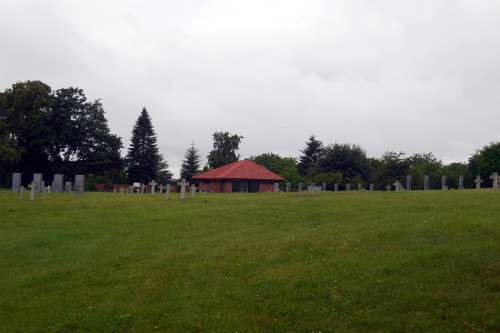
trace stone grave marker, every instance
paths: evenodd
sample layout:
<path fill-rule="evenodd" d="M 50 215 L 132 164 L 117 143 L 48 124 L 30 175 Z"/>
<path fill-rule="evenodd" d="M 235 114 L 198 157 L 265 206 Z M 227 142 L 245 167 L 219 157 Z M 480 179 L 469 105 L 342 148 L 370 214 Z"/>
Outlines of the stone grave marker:
<path fill-rule="evenodd" d="M 492 181 L 492 188 L 495 189 L 500 189 L 500 178 L 498 173 L 496 172 L 494 172 L 490 177 L 490 178 Z"/>
<path fill-rule="evenodd" d="M 481 183 L 484 181 L 482 180 L 481 179 L 480 175 L 477 175 L 474 181 L 476 184 L 476 190 L 480 190 L 481 188 Z"/>
<path fill-rule="evenodd" d="M 14 192 L 18 192 L 21 187 L 22 174 L 20 173 L 13 173 L 12 176 L 12 191 Z"/>
<path fill-rule="evenodd" d="M 299 193 L 303 192 L 303 183 L 299 183 L 298 186 L 298 192 L 301 192 Z"/>
<path fill-rule="evenodd" d="M 387 191 L 391 191 L 392 187 L 390 184 L 387 184 L 385 188 Z"/>
<path fill-rule="evenodd" d="M 163 184 L 160 184 L 159 187 L 159 193 L 162 194 L 163 192 Z"/>
<path fill-rule="evenodd" d="M 340 184 L 336 183 L 334 185 L 334 190 L 335 192 L 339 191 L 339 185 Z"/>
<path fill-rule="evenodd" d="M 81 194 L 84 193 L 85 189 L 84 187 L 85 185 L 85 176 L 83 175 L 76 175 L 75 178 L 75 191 L 77 194 Z"/>
<path fill-rule="evenodd" d="M 57 193 L 59 193 L 63 191 L 64 174 L 56 174 L 54 175 L 53 184 L 53 191 Z"/>
<path fill-rule="evenodd" d="M 70 181 L 66 181 L 65 184 L 65 192 L 71 192 L 72 190 L 72 182 Z"/>
<path fill-rule="evenodd" d="M 156 186 L 157 184 L 155 180 L 153 180 L 149 183 L 151 191 L 150 195 L 151 193 L 152 195 L 155 194 L 156 190 Z"/>
<path fill-rule="evenodd" d="M 327 189 L 327 184 L 326 183 L 322 183 L 322 191 L 326 191 Z"/>
<path fill-rule="evenodd" d="M 20 196 L 20 200 L 24 200 L 24 194 L 25 190 L 24 186 L 21 186 L 19 190 Z"/>
<path fill-rule="evenodd" d="M 180 199 L 183 200 L 184 200 L 185 195 L 186 181 L 184 178 L 182 180 L 181 178 L 180 187 L 181 187 L 180 190 L 181 190 L 180 195 Z"/>
<path fill-rule="evenodd" d="M 34 180 L 31 184 L 31 193 L 30 200 L 33 201 L 35 200 L 36 186 Z"/>
<path fill-rule="evenodd" d="M 362 183 L 358 183 L 357 185 L 358 187 L 358 191 L 360 191 L 364 190 Z"/>
<path fill-rule="evenodd" d="M 463 190 L 464 188 L 464 177 L 463 175 L 459 175 L 459 181 L 458 188 L 459 190 Z"/>
<path fill-rule="evenodd" d="M 351 187 L 351 185 L 352 184 L 348 183 L 345 185 L 345 189 L 346 191 L 350 191 Z"/>
<path fill-rule="evenodd" d="M 372 192 L 374 191 L 374 184 L 370 184 L 369 187 L 369 191 Z"/>
<path fill-rule="evenodd" d="M 291 188 L 292 184 L 289 182 L 287 183 L 286 184 L 286 190 L 287 194 L 289 192 L 291 192 Z"/>
<path fill-rule="evenodd" d="M 402 189 L 402 185 L 397 179 L 393 184 L 393 185 L 395 189 L 395 191 L 401 191 Z"/>
<path fill-rule="evenodd" d="M 279 192 L 279 183 L 274 183 L 274 192 Z"/>
<path fill-rule="evenodd" d="M 167 184 L 166 187 L 166 189 L 165 198 L 168 199 L 170 194 L 171 188 L 171 184 Z"/>
<path fill-rule="evenodd" d="M 196 194 L 196 188 L 195 184 L 192 184 L 191 187 L 191 197 L 194 197 Z"/>
<path fill-rule="evenodd" d="M 41 185 L 42 198 L 45 198 L 46 194 L 46 189 L 44 180 L 43 182 L 42 180 Z"/>
<path fill-rule="evenodd" d="M 406 178 L 406 189 L 407 191 L 411 191 L 412 187 L 412 177 L 411 175 L 407 175 Z"/>
<path fill-rule="evenodd" d="M 41 192 L 42 190 L 42 179 L 43 175 L 40 173 L 34 173 L 33 176 L 33 182 L 35 186 L 35 191 L 37 192 Z"/>
<path fill-rule="evenodd" d="M 448 189 L 447 182 L 447 176 L 445 175 L 442 176 L 441 184 L 441 188 L 442 190 L 446 190 Z"/>
<path fill-rule="evenodd" d="M 426 175 L 424 177 L 424 190 L 429 190 L 429 177 L 430 176 Z"/>
<path fill-rule="evenodd" d="M 140 188 L 140 193 L 143 194 L 144 194 L 145 190 L 145 188 L 144 184 L 141 183 Z"/>

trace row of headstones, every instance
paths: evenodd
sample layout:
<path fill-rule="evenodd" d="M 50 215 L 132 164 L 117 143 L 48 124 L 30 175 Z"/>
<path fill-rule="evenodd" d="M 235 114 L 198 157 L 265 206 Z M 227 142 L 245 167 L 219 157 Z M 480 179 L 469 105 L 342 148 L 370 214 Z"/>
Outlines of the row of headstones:
<path fill-rule="evenodd" d="M 46 186 L 41 173 L 34 173 L 33 176 L 32 181 L 28 187 L 31 188 L 32 196 L 32 200 L 34 200 L 34 193 L 38 192 L 43 194 L 47 193 L 56 192 L 72 192 L 72 182 L 68 181 L 64 182 L 64 187 L 63 189 L 64 174 L 55 174 L 51 185 Z M 22 186 L 22 173 L 12 173 L 12 191 L 15 192 L 24 193 L 24 186 Z M 85 175 L 75 175 L 74 189 L 76 193 L 84 193 L 85 185 Z"/>
<path fill-rule="evenodd" d="M 185 197 L 186 192 L 186 188 L 190 187 L 191 197 L 194 197 L 196 194 L 196 187 L 194 184 L 190 185 L 185 179 L 181 179 L 181 181 L 177 183 L 180 187 L 180 198 L 182 201 Z M 126 193 L 135 193 L 136 188 L 140 189 L 138 193 L 144 194 L 149 192 L 147 192 L 146 184 L 142 184 L 137 187 L 133 185 L 129 186 L 126 191 L 124 188 L 120 188 L 119 192 L 123 194 Z M 164 185 L 159 183 L 158 189 L 159 189 L 158 193 L 162 194 L 165 188 L 165 196 L 168 200 L 171 192 L 171 184 Z M 157 193 L 156 188 L 158 184 L 156 181 L 152 181 L 148 184 L 150 185 L 150 189 L 149 193 L 153 195 Z M 118 192 L 118 190 L 114 190 L 114 194 Z"/>
<path fill-rule="evenodd" d="M 397 181 L 392 184 L 395 191 L 412 190 L 412 175 L 406 175 L 406 186 L 405 188 L 401 182 Z M 492 188 L 496 189 L 500 189 L 500 175 L 495 172 L 489 177 L 493 182 Z M 327 184 L 325 182 L 320 186 L 312 184 L 308 186 L 307 190 L 310 192 L 322 191 L 326 191 Z M 447 176 L 443 175 L 441 181 L 441 190 L 448 190 L 447 180 Z M 473 180 L 476 184 L 476 189 L 480 189 L 483 181 L 479 175 Z M 428 190 L 430 189 L 429 185 L 430 177 L 427 175 L 424 176 L 424 190 Z M 464 176 L 460 174 L 459 179 L 458 189 L 464 189 Z M 292 192 L 292 183 L 286 183 L 286 192 Z M 298 191 L 303 193 L 304 189 L 303 183 L 298 183 Z M 351 184 L 348 183 L 344 185 L 346 191 L 351 191 Z M 274 189 L 275 193 L 279 191 L 279 184 L 275 182 Z M 339 191 L 339 183 L 334 183 L 334 191 Z M 357 185 L 358 190 L 364 190 L 363 184 L 359 183 Z M 369 190 L 374 192 L 374 184 L 369 184 Z M 385 187 L 388 191 L 392 190 L 392 186 L 389 184 Z"/>

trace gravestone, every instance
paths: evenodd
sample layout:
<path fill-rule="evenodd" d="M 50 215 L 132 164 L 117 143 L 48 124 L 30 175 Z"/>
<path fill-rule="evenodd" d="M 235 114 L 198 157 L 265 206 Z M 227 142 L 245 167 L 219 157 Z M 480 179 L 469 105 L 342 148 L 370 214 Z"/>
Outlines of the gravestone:
<path fill-rule="evenodd" d="M 195 184 L 192 184 L 191 187 L 191 197 L 194 197 L 196 193 L 196 188 Z"/>
<path fill-rule="evenodd" d="M 326 183 L 322 183 L 322 191 L 326 191 L 327 189 L 327 184 Z"/>
<path fill-rule="evenodd" d="M 36 190 L 35 182 L 33 181 L 31 184 L 31 193 L 30 200 L 33 201 L 35 200 L 35 196 Z"/>
<path fill-rule="evenodd" d="M 279 183 L 274 183 L 274 192 L 279 192 Z"/>
<path fill-rule="evenodd" d="M 33 182 L 35 186 L 35 191 L 37 192 L 41 192 L 42 188 L 42 179 L 43 175 L 40 173 L 34 173 L 33 176 Z"/>
<path fill-rule="evenodd" d="M 70 181 L 66 181 L 65 184 L 65 192 L 71 192 L 72 190 L 72 182 Z"/>
<path fill-rule="evenodd" d="M 13 173 L 12 176 L 12 191 L 14 192 L 18 192 L 21 187 L 22 175 L 21 173 Z"/>
<path fill-rule="evenodd" d="M 47 187 L 47 194 L 53 193 L 52 192 L 52 188 L 49 184 Z"/>
<path fill-rule="evenodd" d="M 412 177 L 411 175 L 407 175 L 406 178 L 406 190 L 409 191 L 412 189 Z"/>
<path fill-rule="evenodd" d="M 387 184 L 385 188 L 387 191 L 391 191 L 392 187 L 390 184 Z"/>
<path fill-rule="evenodd" d="M 448 189 L 447 182 L 447 176 L 445 175 L 442 176 L 441 184 L 441 188 L 442 190 L 446 190 Z"/>
<path fill-rule="evenodd" d="M 298 192 L 301 192 L 299 193 L 303 192 L 303 183 L 299 183 L 298 186 Z"/>
<path fill-rule="evenodd" d="M 372 192 L 374 191 L 374 184 L 370 184 L 369 187 L 369 191 Z"/>
<path fill-rule="evenodd" d="M 345 190 L 348 191 L 350 191 L 351 185 L 352 184 L 348 183 L 345 185 Z"/>
<path fill-rule="evenodd" d="M 334 185 L 334 190 L 335 192 L 339 191 L 339 185 L 340 184 L 336 183 Z"/>
<path fill-rule="evenodd" d="M 481 188 L 481 184 L 483 181 L 481 179 L 480 175 L 477 175 L 474 181 L 476 184 L 476 190 L 480 190 Z"/>
<path fill-rule="evenodd" d="M 459 190 L 463 190 L 464 188 L 464 177 L 463 175 L 459 175 L 459 181 L 458 188 Z"/>
<path fill-rule="evenodd" d="M 153 180 L 149 183 L 151 191 L 150 195 L 151 194 L 155 194 L 156 190 L 156 185 L 157 185 L 156 181 Z"/>
<path fill-rule="evenodd" d="M 429 190 L 429 177 L 430 176 L 426 175 L 424 177 L 424 190 Z"/>
<path fill-rule="evenodd" d="M 159 193 L 162 194 L 163 192 L 163 184 L 160 184 L 159 187 Z"/>
<path fill-rule="evenodd" d="M 144 184 L 141 183 L 140 188 L 140 193 L 143 194 L 144 194 L 145 190 L 145 188 Z"/>
<path fill-rule="evenodd" d="M 286 190 L 287 194 L 289 192 L 291 192 L 291 188 L 292 184 L 289 182 L 287 183 L 286 184 Z"/>
<path fill-rule="evenodd" d="M 85 176 L 83 175 L 76 175 L 75 178 L 75 191 L 77 194 L 81 194 L 84 193 Z"/>
<path fill-rule="evenodd" d="M 186 181 L 183 177 L 183 179 L 181 179 L 180 185 L 181 189 L 179 190 L 181 190 L 180 195 L 180 199 L 183 200 L 185 196 L 185 189 L 186 185 Z"/>
<path fill-rule="evenodd" d="M 21 186 L 19 190 L 20 196 L 20 200 L 24 200 L 24 194 L 25 190 L 24 186 Z"/>
<path fill-rule="evenodd" d="M 363 187 L 364 186 L 360 183 L 356 184 L 358 185 L 358 191 L 360 191 L 364 190 Z"/>
<path fill-rule="evenodd" d="M 42 198 L 45 198 L 46 192 L 45 182 L 43 181 L 41 182 Z"/>
<path fill-rule="evenodd" d="M 113 188 L 113 193 L 116 194 L 117 192 L 117 188 Z"/>
<path fill-rule="evenodd" d="M 167 200 L 169 197 L 171 188 L 171 184 L 167 184 L 166 186 L 166 190 L 165 197 Z"/>
<path fill-rule="evenodd" d="M 500 189 L 500 178 L 498 173 L 496 172 L 494 172 L 490 177 L 490 178 L 492 181 L 492 188 L 495 189 Z"/>
<path fill-rule="evenodd" d="M 54 175 L 53 184 L 53 191 L 57 193 L 59 193 L 63 191 L 64 174 L 56 174 Z"/>
<path fill-rule="evenodd" d="M 395 181 L 393 184 L 393 185 L 395 189 L 395 191 L 401 191 L 402 189 L 402 185 L 399 181 Z"/>

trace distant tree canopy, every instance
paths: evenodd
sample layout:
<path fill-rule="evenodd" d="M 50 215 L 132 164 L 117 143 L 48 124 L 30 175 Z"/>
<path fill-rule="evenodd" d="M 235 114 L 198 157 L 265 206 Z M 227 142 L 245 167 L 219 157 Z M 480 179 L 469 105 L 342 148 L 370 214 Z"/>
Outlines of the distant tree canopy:
<path fill-rule="evenodd" d="M 126 159 L 127 163 L 128 177 L 128 182 L 138 182 L 146 184 L 153 180 L 158 181 L 162 170 L 165 171 L 168 165 L 160 154 L 157 145 L 157 140 L 150 116 L 146 109 L 147 108 L 143 108 L 133 128 L 132 133 L 131 142 Z M 167 174 L 163 174 L 164 177 L 169 178 Z"/>
<path fill-rule="evenodd" d="M 284 178 L 286 182 L 290 182 L 294 184 L 298 184 L 299 182 L 303 181 L 303 177 L 300 176 L 298 172 L 297 163 L 295 158 L 287 157 L 282 157 L 276 154 L 270 153 L 266 153 L 249 158 L 258 164 L 259 164 L 276 173 L 280 175 Z"/>
<path fill-rule="evenodd" d="M 184 160 L 183 160 L 180 174 L 182 178 L 189 180 L 195 175 L 200 172 L 201 158 L 199 154 L 198 149 L 194 147 L 194 142 L 187 150 L 184 156 Z"/>
<path fill-rule="evenodd" d="M 82 89 L 71 87 L 57 90 L 53 92 L 47 84 L 39 81 L 16 82 L 12 87 L 0 93 L 0 159 L 3 163 L 0 172 L 6 174 L 14 171 L 29 174 L 34 172 L 75 174 L 80 173 L 98 173 L 113 178 L 119 177 L 123 164 L 119 153 L 122 146 L 121 138 L 110 133 L 102 103 L 98 100 L 88 102 Z"/>
<path fill-rule="evenodd" d="M 239 149 L 239 145 L 243 137 L 236 134 L 231 134 L 228 132 L 215 132 L 213 135 L 213 150 L 209 153 L 208 158 L 208 164 L 209 168 L 216 168 L 232 162 L 238 161 L 240 156 L 237 152 Z"/>
<path fill-rule="evenodd" d="M 500 172 L 500 142 L 496 143 L 492 143 L 484 147 L 476 152 L 469 160 L 469 164 L 470 170 L 473 176 L 479 175 L 488 183 L 490 182 L 489 177 L 493 172 Z"/>

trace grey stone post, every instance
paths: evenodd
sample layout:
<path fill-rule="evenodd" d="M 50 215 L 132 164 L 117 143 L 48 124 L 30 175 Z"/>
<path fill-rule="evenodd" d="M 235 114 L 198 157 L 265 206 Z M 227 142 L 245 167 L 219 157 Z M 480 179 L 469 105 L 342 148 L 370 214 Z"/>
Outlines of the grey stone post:
<path fill-rule="evenodd" d="M 12 176 L 12 191 L 14 192 L 18 192 L 21 186 L 22 174 L 20 173 L 13 173 Z"/>
<path fill-rule="evenodd" d="M 32 181 L 31 186 L 31 195 L 30 200 L 33 201 L 35 200 L 36 186 L 34 181 Z"/>
<path fill-rule="evenodd" d="M 181 186 L 180 184 L 181 188 L 180 199 L 183 200 L 185 196 L 185 189 L 186 185 L 186 181 L 183 177 L 183 179 L 181 179 Z"/>
<path fill-rule="evenodd" d="M 291 192 L 291 185 L 293 185 L 289 182 L 287 183 L 286 184 L 286 190 L 287 194 L 289 192 Z"/>
<path fill-rule="evenodd" d="M 480 190 L 481 189 L 481 185 L 482 181 L 480 175 L 477 175 L 474 181 L 476 184 L 476 190 Z"/>
<path fill-rule="evenodd" d="M 356 184 L 358 185 L 358 191 L 362 191 L 363 189 L 363 185 L 360 183 Z"/>
<path fill-rule="evenodd" d="M 385 188 L 386 188 L 387 191 L 391 191 L 392 188 L 390 184 L 387 184 Z"/>
<path fill-rule="evenodd" d="M 406 178 L 406 189 L 407 191 L 411 191 L 412 187 L 412 177 L 411 175 L 407 175 Z"/>
<path fill-rule="evenodd" d="M 65 184 L 65 192 L 71 192 L 72 190 L 72 185 L 71 181 L 66 181 Z"/>
<path fill-rule="evenodd" d="M 447 186 L 447 176 L 445 175 L 442 176 L 441 184 L 441 188 L 442 190 L 446 190 L 448 189 Z"/>
<path fill-rule="evenodd" d="M 430 176 L 426 175 L 424 177 L 424 190 L 429 190 L 429 177 Z"/>
<path fill-rule="evenodd" d="M 345 185 L 345 190 L 348 191 L 350 191 L 351 185 L 352 184 L 348 183 Z"/>
<path fill-rule="evenodd" d="M 374 191 L 374 184 L 370 184 L 369 187 L 369 191 L 372 192 Z"/>
<path fill-rule="evenodd" d="M 196 187 L 193 183 L 191 186 L 191 197 L 194 197 L 196 193 Z"/>
<path fill-rule="evenodd" d="M 33 182 L 35 186 L 35 191 L 37 192 L 41 192 L 41 187 L 42 179 L 43 175 L 40 173 L 34 173 L 33 176 Z"/>
<path fill-rule="evenodd" d="M 299 183 L 298 186 L 298 192 L 303 192 L 303 183 Z"/>
<path fill-rule="evenodd" d="M 322 183 L 322 191 L 326 191 L 327 189 L 327 184 L 326 183 Z"/>
<path fill-rule="evenodd" d="M 463 175 L 459 175 L 459 181 L 458 188 L 459 190 L 463 190 L 464 188 L 464 177 Z"/>
<path fill-rule="evenodd" d="M 160 184 L 159 187 L 159 193 L 162 194 L 163 192 L 163 184 Z"/>
<path fill-rule="evenodd" d="M 171 188 L 171 184 L 167 184 L 166 187 L 166 189 L 165 198 L 168 199 L 170 194 Z"/>
<path fill-rule="evenodd" d="M 54 175 L 53 184 L 53 191 L 59 193 L 63 191 L 63 187 L 64 175 L 62 174 L 56 174 Z"/>
<path fill-rule="evenodd" d="M 46 194 L 45 182 L 43 181 L 42 180 L 41 185 L 42 198 L 45 198 Z"/>
<path fill-rule="evenodd" d="M 24 193 L 25 191 L 24 186 L 21 186 L 19 191 L 20 195 L 20 200 L 24 200 Z"/>
<path fill-rule="evenodd" d="M 339 191 L 339 185 L 340 184 L 336 183 L 334 185 L 334 190 L 335 192 Z"/>
<path fill-rule="evenodd" d="M 75 178 L 75 192 L 79 194 L 85 193 L 84 192 L 85 180 L 85 176 L 83 175 L 76 175 Z"/>
<path fill-rule="evenodd" d="M 274 192 L 279 192 L 279 183 L 274 183 Z"/>

